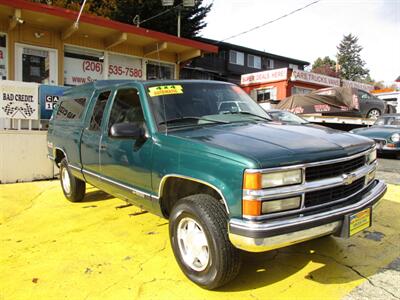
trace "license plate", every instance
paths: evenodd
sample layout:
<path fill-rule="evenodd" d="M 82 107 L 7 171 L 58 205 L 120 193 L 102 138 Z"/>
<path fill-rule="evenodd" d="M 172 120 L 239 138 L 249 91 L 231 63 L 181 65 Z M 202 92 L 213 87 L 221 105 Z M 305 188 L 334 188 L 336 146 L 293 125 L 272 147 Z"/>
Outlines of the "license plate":
<path fill-rule="evenodd" d="M 350 236 L 351 236 L 371 226 L 371 208 L 368 208 L 352 215 L 350 215 L 349 230 Z"/>

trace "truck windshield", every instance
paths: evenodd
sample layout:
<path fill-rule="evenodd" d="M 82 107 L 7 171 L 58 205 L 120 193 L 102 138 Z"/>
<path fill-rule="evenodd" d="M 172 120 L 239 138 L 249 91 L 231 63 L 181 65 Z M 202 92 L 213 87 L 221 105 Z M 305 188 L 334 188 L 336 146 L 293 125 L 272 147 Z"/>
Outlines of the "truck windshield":
<path fill-rule="evenodd" d="M 148 97 L 157 125 L 165 126 L 169 128 L 174 128 L 210 124 L 216 124 L 249 121 L 261 121 L 270 119 L 263 109 L 250 98 L 242 89 L 237 86 L 230 84 L 211 82 L 184 82 L 180 83 L 167 83 L 163 85 L 146 86 Z"/>

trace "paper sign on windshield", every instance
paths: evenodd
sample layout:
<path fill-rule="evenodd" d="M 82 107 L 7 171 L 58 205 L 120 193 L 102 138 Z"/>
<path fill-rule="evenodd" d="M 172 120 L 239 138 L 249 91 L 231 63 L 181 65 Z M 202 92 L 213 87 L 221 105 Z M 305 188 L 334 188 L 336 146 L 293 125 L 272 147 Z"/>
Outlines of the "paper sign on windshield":
<path fill-rule="evenodd" d="M 165 85 L 167 86 L 162 86 L 150 87 L 149 90 L 149 94 L 151 97 L 155 97 L 163 95 L 183 94 L 183 87 L 180 85 Z"/>

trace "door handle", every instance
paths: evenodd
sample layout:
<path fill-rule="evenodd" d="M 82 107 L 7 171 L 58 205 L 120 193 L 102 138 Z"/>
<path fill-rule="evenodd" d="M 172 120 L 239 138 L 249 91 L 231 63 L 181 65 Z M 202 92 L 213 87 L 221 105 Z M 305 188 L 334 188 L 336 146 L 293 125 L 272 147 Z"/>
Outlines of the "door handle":
<path fill-rule="evenodd" d="M 100 150 L 106 150 L 107 148 L 107 146 L 103 144 L 101 145 L 100 146 Z"/>

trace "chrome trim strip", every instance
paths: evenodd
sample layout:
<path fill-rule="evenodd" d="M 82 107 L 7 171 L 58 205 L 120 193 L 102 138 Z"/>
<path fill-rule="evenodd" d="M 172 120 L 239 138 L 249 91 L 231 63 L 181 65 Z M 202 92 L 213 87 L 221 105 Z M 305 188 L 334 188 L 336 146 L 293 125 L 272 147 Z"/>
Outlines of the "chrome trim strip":
<path fill-rule="evenodd" d="M 92 176 L 95 177 L 99 178 L 101 180 L 106 181 L 110 183 L 118 186 L 128 190 L 132 193 L 138 196 L 145 198 L 145 197 L 149 197 L 158 201 L 159 197 L 146 192 L 144 192 L 126 185 L 115 181 L 108 178 L 95 173 L 84 169 L 82 169 L 82 172 Z"/>
<path fill-rule="evenodd" d="M 243 190 L 243 198 L 247 200 L 257 200 L 261 201 L 287 197 L 294 196 L 303 193 L 337 187 L 345 184 L 345 178 L 342 176 L 338 176 L 336 177 L 328 178 L 315 181 L 307 182 L 303 184 L 299 185 L 295 185 L 283 187 L 278 187 L 269 189 L 257 190 Z M 359 179 L 367 175 L 371 171 L 376 168 L 376 161 L 369 165 L 366 165 L 350 173 L 355 175 L 354 181 Z"/>
<path fill-rule="evenodd" d="M 160 182 L 158 196 L 158 198 L 160 198 L 162 194 L 164 186 L 165 183 L 168 178 L 173 177 L 185 179 L 199 183 L 206 185 L 215 190 L 220 196 L 223 201 L 225 206 L 228 213 L 229 215 L 229 207 L 225 198 L 220 189 L 219 189 L 213 185 L 205 181 L 197 179 L 192 177 L 176 174 L 168 174 L 163 176 Z"/>
<path fill-rule="evenodd" d="M 246 169 L 247 174 L 248 173 L 267 173 L 295 169 L 304 168 L 323 165 L 330 164 L 338 163 L 339 162 L 348 161 L 367 154 L 372 151 L 375 150 L 375 144 L 373 147 L 365 151 L 349 156 L 336 159 L 322 161 L 309 163 L 295 165 L 278 167 L 261 169 Z"/>
<path fill-rule="evenodd" d="M 80 172 L 82 172 L 82 169 L 79 167 L 72 165 L 73 164 L 68 164 L 68 168 L 69 167 L 76 170 Z"/>
<path fill-rule="evenodd" d="M 305 225 L 312 222 L 318 221 L 322 221 L 327 218 L 334 217 L 339 217 L 348 213 L 355 211 L 364 207 L 368 205 L 376 199 L 382 196 L 386 192 L 387 188 L 386 184 L 382 181 L 378 181 L 378 182 L 374 189 L 373 189 L 364 195 L 363 199 L 356 203 L 351 205 L 333 210 L 325 211 L 317 214 L 305 216 L 300 216 L 296 218 L 287 219 L 271 220 L 261 223 L 252 221 L 248 221 L 241 219 L 231 219 L 229 222 L 229 226 L 244 230 L 256 231 L 263 231 L 274 230 L 282 228 L 286 228 L 299 225 Z"/>
<path fill-rule="evenodd" d="M 64 150 L 58 147 L 54 147 L 54 150 L 61 150 L 59 151 L 63 152 L 65 159 L 66 157 L 67 163 L 69 161 L 67 156 Z"/>
<path fill-rule="evenodd" d="M 243 218 L 246 219 L 254 221 L 259 221 L 266 220 L 279 217 L 292 215 L 300 213 L 304 213 L 312 210 L 317 209 L 324 207 L 333 205 L 346 201 L 351 198 L 364 191 L 373 183 L 373 179 L 372 181 L 363 187 L 362 189 L 347 197 L 332 201 L 323 204 L 307 207 L 303 206 L 302 205 L 300 209 L 295 209 L 282 212 L 272 213 L 266 214 L 259 216 L 251 216 L 243 215 Z M 305 201 L 305 194 L 302 195 L 302 200 Z M 306 203 L 304 202 L 301 204 L 303 205 Z"/>
<path fill-rule="evenodd" d="M 232 244 L 236 247 L 243 250 L 251 252 L 262 252 L 284 247 L 305 241 L 319 237 L 331 234 L 337 231 L 341 227 L 342 223 L 341 221 L 337 221 L 330 223 L 307 229 L 302 230 L 295 232 L 284 234 L 266 238 L 258 238 L 258 239 L 246 237 L 240 235 L 229 233 L 229 238 Z"/>

